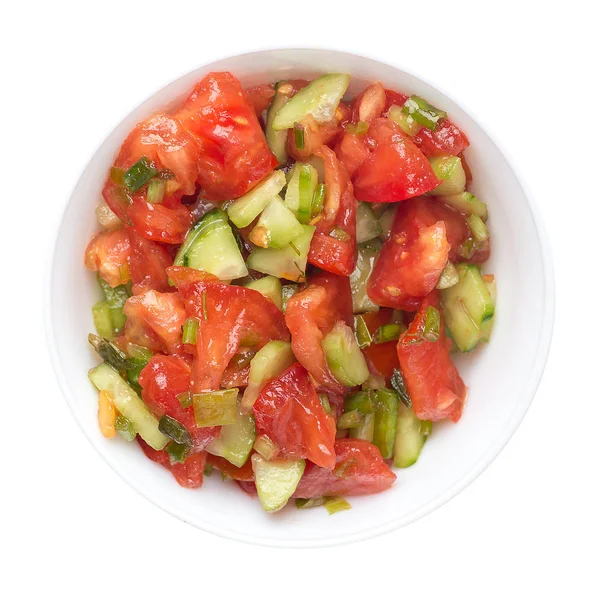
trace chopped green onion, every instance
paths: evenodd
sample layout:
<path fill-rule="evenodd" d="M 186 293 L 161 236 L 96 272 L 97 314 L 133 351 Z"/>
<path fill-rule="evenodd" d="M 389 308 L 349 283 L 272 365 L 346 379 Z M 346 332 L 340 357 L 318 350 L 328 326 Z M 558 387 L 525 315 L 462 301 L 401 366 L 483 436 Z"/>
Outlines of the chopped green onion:
<path fill-rule="evenodd" d="M 373 444 L 378 447 L 384 459 L 392 458 L 397 425 L 397 421 L 399 401 L 399 395 L 393 390 L 386 389 L 376 390 L 375 403 Z"/>
<path fill-rule="evenodd" d="M 110 313 L 114 332 L 119 333 L 123 328 L 127 319 L 123 312 L 123 308 L 130 295 L 127 286 L 124 284 L 112 287 L 98 275 L 98 281 L 105 296 L 105 299 L 110 308 Z M 130 278 L 128 266 L 127 267 L 127 279 Z M 123 274 L 119 268 L 120 277 Z"/>
<path fill-rule="evenodd" d="M 199 326 L 199 321 L 193 318 L 188 318 L 183 326 L 183 331 L 182 340 L 183 344 L 196 344 L 197 331 Z"/>
<path fill-rule="evenodd" d="M 237 402 L 238 388 L 229 389 L 192 395 L 193 405 L 196 423 L 198 427 L 218 426 L 235 424 L 237 419 Z"/>
<path fill-rule="evenodd" d="M 456 268 L 452 262 L 448 261 L 446 265 L 441 274 L 436 287 L 438 289 L 445 289 L 449 288 L 453 286 L 459 282 L 459 276 Z"/>
<path fill-rule="evenodd" d="M 423 334 L 425 339 L 431 342 L 434 342 L 438 340 L 440 335 L 440 315 L 438 309 L 432 306 L 428 306 L 426 310 L 425 319 L 425 325 Z"/>
<path fill-rule="evenodd" d="M 356 410 L 364 415 L 374 412 L 373 401 L 374 393 L 369 389 L 368 391 L 360 391 L 348 397 L 345 401 L 344 406 L 346 411 L 352 410 Z"/>
<path fill-rule="evenodd" d="M 211 476 L 212 473 L 214 468 L 212 464 L 213 463 L 208 462 L 205 464 L 204 473 L 202 473 L 206 476 Z"/>
<path fill-rule="evenodd" d="M 181 445 L 190 446 L 192 445 L 192 440 L 189 431 L 184 426 L 171 416 L 167 415 L 163 415 L 159 421 L 158 428 L 161 433 L 171 439 L 176 443 Z"/>
<path fill-rule="evenodd" d="M 392 105 L 388 111 L 387 117 L 398 125 L 402 130 L 404 132 L 410 136 L 415 136 L 423 126 L 414 120 L 412 116 L 403 112 L 403 108 L 397 105 Z"/>
<path fill-rule="evenodd" d="M 305 135 L 304 128 L 300 126 L 296 125 L 294 128 L 294 140 L 296 149 L 301 150 L 305 149 Z"/>
<path fill-rule="evenodd" d="M 326 186 L 324 183 L 320 183 L 316 188 L 313 196 L 311 210 L 311 214 L 313 218 L 318 215 L 322 212 L 323 208 L 326 191 Z"/>
<path fill-rule="evenodd" d="M 358 345 L 362 349 L 369 346 L 373 342 L 373 338 L 362 315 L 357 315 L 354 317 L 355 327 L 355 333 Z"/>
<path fill-rule="evenodd" d="M 392 376 L 390 380 L 390 384 L 402 402 L 406 407 L 411 408 L 412 406 L 412 401 L 408 393 L 405 382 L 404 377 L 400 370 L 397 367 L 393 372 Z"/>
<path fill-rule="evenodd" d="M 340 497 L 327 497 L 324 506 L 327 510 L 330 515 L 334 514 L 338 512 L 351 509 L 351 505 L 344 498 Z"/>
<path fill-rule="evenodd" d="M 294 294 L 298 292 L 300 288 L 299 285 L 291 283 L 292 284 L 287 284 L 282 286 L 282 312 L 285 314 L 287 308 L 287 304 L 289 300 Z"/>
<path fill-rule="evenodd" d="M 367 132 L 369 127 L 369 123 L 364 121 L 360 121 L 356 124 L 351 123 L 347 124 L 346 129 L 347 132 L 354 135 L 363 135 Z"/>
<path fill-rule="evenodd" d="M 364 420 L 364 415 L 357 410 L 352 410 L 342 414 L 337 422 L 337 429 L 348 429 L 355 428 L 361 425 Z"/>
<path fill-rule="evenodd" d="M 165 193 L 166 181 L 157 177 L 158 178 L 151 179 L 148 185 L 148 188 L 146 200 L 150 203 L 160 203 L 163 201 Z"/>
<path fill-rule="evenodd" d="M 305 499 L 299 498 L 295 500 L 295 504 L 297 509 L 307 509 L 321 506 L 325 503 L 326 499 L 325 497 L 313 497 L 315 498 Z"/>
<path fill-rule="evenodd" d="M 459 255 L 462 259 L 466 260 L 470 259 L 473 255 L 475 251 L 475 243 L 470 236 L 467 240 L 460 245 L 458 251 Z"/>
<path fill-rule="evenodd" d="M 436 127 L 439 121 L 447 117 L 447 113 L 444 111 L 434 107 L 421 97 L 413 94 L 405 103 L 402 109 L 403 112 L 411 116 L 418 123 L 423 125 L 431 130 L 435 130 Z"/>
<path fill-rule="evenodd" d="M 313 170 L 309 164 L 304 164 L 300 166 L 299 181 L 299 200 L 298 209 L 296 215 L 299 222 L 307 225 L 311 218 L 313 194 L 312 175 Z"/>
<path fill-rule="evenodd" d="M 294 243 L 292 240 L 289 245 L 299 257 L 301 255 L 301 251 L 299 249 Z"/>
<path fill-rule="evenodd" d="M 135 438 L 137 433 L 133 427 L 133 424 L 123 415 L 120 414 L 116 417 L 114 425 L 117 432 L 121 437 L 127 441 L 133 441 Z"/>
<path fill-rule="evenodd" d="M 336 226 L 330 231 L 329 235 L 334 238 L 341 241 L 346 241 L 349 239 L 349 235 L 343 230 Z"/>
<path fill-rule="evenodd" d="M 332 411 L 329 399 L 327 395 L 325 394 L 320 393 L 319 396 L 321 404 L 323 408 L 327 414 L 332 414 Z"/>
<path fill-rule="evenodd" d="M 123 174 L 123 181 L 128 190 L 132 192 L 136 192 L 144 186 L 157 174 L 157 170 L 151 161 L 144 155 Z"/>
<path fill-rule="evenodd" d="M 111 167 L 110 172 L 110 180 L 116 185 L 122 188 L 125 184 L 124 181 L 124 177 L 125 171 L 123 168 L 115 167 Z"/>
<path fill-rule="evenodd" d="M 377 344 L 379 344 L 398 340 L 400 336 L 405 329 L 404 324 L 396 323 L 382 325 L 378 328 L 373 337 L 373 341 Z"/>
<path fill-rule="evenodd" d="M 112 320 L 110 307 L 107 301 L 99 301 L 92 308 L 92 315 L 97 334 L 102 338 L 110 341 L 114 336 L 114 329 Z"/>
<path fill-rule="evenodd" d="M 103 359 L 105 361 L 119 371 L 123 371 L 132 367 L 132 363 L 128 359 L 125 353 L 114 344 L 105 339 L 90 333 L 87 338 L 89 342 Z"/>
<path fill-rule="evenodd" d="M 182 408 L 188 408 L 193 405 L 192 404 L 192 396 L 190 392 L 188 390 L 177 395 L 177 398 Z"/>
<path fill-rule="evenodd" d="M 466 219 L 474 239 L 478 242 L 483 242 L 489 238 L 489 233 L 486 225 L 483 221 L 477 214 L 472 214 Z"/>
<path fill-rule="evenodd" d="M 202 294 L 202 302 L 203 318 L 206 322 L 208 319 L 208 313 L 206 299 L 206 292 L 205 290 Z"/>
<path fill-rule="evenodd" d="M 277 457 L 279 453 L 279 448 L 271 439 L 264 435 L 259 435 L 256 439 L 253 446 L 254 450 L 259 454 L 266 460 L 270 461 Z"/>
<path fill-rule="evenodd" d="M 174 442 L 170 442 L 165 448 L 165 451 L 168 453 L 171 464 L 172 465 L 179 463 L 183 463 L 188 456 L 190 452 L 190 446 Z"/>

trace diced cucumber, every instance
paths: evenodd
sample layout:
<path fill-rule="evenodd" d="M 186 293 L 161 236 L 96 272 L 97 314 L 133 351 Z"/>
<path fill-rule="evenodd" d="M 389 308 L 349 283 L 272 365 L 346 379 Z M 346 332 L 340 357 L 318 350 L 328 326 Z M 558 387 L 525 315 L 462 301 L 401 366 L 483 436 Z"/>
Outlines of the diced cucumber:
<path fill-rule="evenodd" d="M 481 278 L 483 278 L 487 288 L 490 293 L 491 298 L 495 308 L 496 304 L 497 294 L 497 288 L 495 279 L 493 275 L 485 275 Z M 480 328 L 481 334 L 481 340 L 485 341 L 489 341 L 491 334 L 494 322 L 494 315 L 483 322 L 482 323 Z"/>
<path fill-rule="evenodd" d="M 297 282 L 305 280 L 305 272 L 311 240 L 315 230 L 315 227 L 308 225 L 303 225 L 303 232 L 297 237 L 286 247 L 282 249 L 255 247 L 247 258 L 247 266 L 252 269 L 274 276 Z"/>
<path fill-rule="evenodd" d="M 246 462 L 252 450 L 256 436 L 255 421 L 252 415 L 243 414 L 238 406 L 237 416 L 235 424 L 227 425 L 223 426 L 219 437 L 215 439 L 206 446 L 206 450 L 211 454 L 225 458 L 232 464 L 238 467 L 242 467 Z"/>
<path fill-rule="evenodd" d="M 98 335 L 102 338 L 108 340 L 112 340 L 114 337 L 114 329 L 112 320 L 110 307 L 107 301 L 101 301 L 96 303 L 92 307 L 92 315 L 95 329 Z"/>
<path fill-rule="evenodd" d="M 398 396 L 395 391 L 387 389 L 381 389 L 375 391 L 374 433 L 372 443 L 378 447 L 384 459 L 393 457 L 394 442 L 396 434 L 399 400 Z"/>
<path fill-rule="evenodd" d="M 489 237 L 489 233 L 486 225 L 483 221 L 478 215 L 472 214 L 467 217 L 467 222 L 472 234 L 473 238 L 476 242 L 481 242 L 486 241 Z"/>
<path fill-rule="evenodd" d="M 345 411 L 350 411 L 357 410 L 363 414 L 363 418 L 362 423 L 358 427 L 350 428 L 349 435 L 351 438 L 362 439 L 371 442 L 373 442 L 375 422 L 374 405 L 372 401 L 372 392 L 359 392 L 345 399 L 344 408 Z"/>
<path fill-rule="evenodd" d="M 349 74 L 327 74 L 314 80 L 298 92 L 278 110 L 273 119 L 273 130 L 282 130 L 290 128 L 311 114 L 317 122 L 327 122 L 333 118 L 336 110 L 347 89 L 350 79 Z"/>
<path fill-rule="evenodd" d="M 379 220 L 381 228 L 380 239 L 385 242 L 390 236 L 396 212 L 396 207 L 387 207 L 379 217 Z"/>
<path fill-rule="evenodd" d="M 387 117 L 398 125 L 402 130 L 404 132 L 410 136 L 416 135 L 422 127 L 412 116 L 404 112 L 402 107 L 397 105 L 392 105 L 388 111 Z"/>
<path fill-rule="evenodd" d="M 416 122 L 423 125 L 431 130 L 435 130 L 437 123 L 448 116 L 446 112 L 435 107 L 429 103 L 423 98 L 417 95 L 411 95 L 402 108 L 403 112 L 413 117 Z"/>
<path fill-rule="evenodd" d="M 105 280 L 98 276 L 98 281 L 105 296 L 105 299 L 110 308 L 110 314 L 114 331 L 117 334 L 123 330 L 127 318 L 123 313 L 123 308 L 127 299 L 130 295 L 126 286 L 127 285 L 119 285 L 115 287 L 111 287 Z"/>
<path fill-rule="evenodd" d="M 381 234 L 382 230 L 380 222 L 373 211 L 370 205 L 364 202 L 357 202 L 356 221 L 356 241 L 359 244 L 369 241 L 377 237 Z"/>
<path fill-rule="evenodd" d="M 257 398 L 263 386 L 269 381 L 280 374 L 294 363 L 295 359 L 290 343 L 282 341 L 271 341 L 259 350 L 250 362 L 250 371 L 248 381 L 248 386 L 246 387 L 242 401 L 242 408 L 244 412 L 248 412 L 252 407 Z"/>
<path fill-rule="evenodd" d="M 135 430 L 146 443 L 156 450 L 162 450 L 169 441 L 159 430 L 157 420 L 136 393 L 111 365 L 104 363 L 90 370 L 88 376 L 98 390 L 105 390 L 109 392 L 119 413 L 128 419 Z"/>
<path fill-rule="evenodd" d="M 222 281 L 245 277 L 248 273 L 247 269 L 228 221 L 228 215 L 223 211 L 216 209 L 208 212 L 198 221 L 193 225 L 175 258 L 174 265 L 181 266 L 186 266 L 214 274 Z"/>
<path fill-rule="evenodd" d="M 285 205 L 282 199 L 278 196 L 274 196 L 261 214 L 256 225 L 249 234 L 249 239 L 256 245 L 263 248 L 271 248 L 281 249 L 286 247 L 297 237 L 303 232 L 302 226 L 294 214 Z"/>
<path fill-rule="evenodd" d="M 236 423 L 237 415 L 238 387 L 210 392 L 204 392 L 192 395 L 192 402 L 196 424 L 199 427 L 208 427 L 232 425 Z"/>
<path fill-rule="evenodd" d="M 325 166 L 323 158 L 319 157 L 315 155 L 313 155 L 304 161 L 313 167 L 317 171 L 318 177 L 318 183 L 325 183 Z"/>
<path fill-rule="evenodd" d="M 281 299 L 282 305 L 281 309 L 285 315 L 287 308 L 287 304 L 290 298 L 300 290 L 300 285 L 294 283 L 290 283 L 282 286 L 281 293 Z"/>
<path fill-rule="evenodd" d="M 304 471 L 306 464 L 305 460 L 278 460 L 268 461 L 256 454 L 251 457 L 258 497 L 265 511 L 270 512 L 275 512 L 283 508 L 295 491 Z"/>
<path fill-rule="evenodd" d="M 269 147 L 277 159 L 280 165 L 284 165 L 288 161 L 287 146 L 287 130 L 275 130 L 273 127 L 273 122 L 276 114 L 288 101 L 290 97 L 279 91 L 280 87 L 287 82 L 281 81 L 275 84 L 275 93 L 267 113 L 266 119 L 265 134 Z"/>
<path fill-rule="evenodd" d="M 428 159 L 436 177 L 443 182 L 437 187 L 430 191 L 430 195 L 441 196 L 453 195 L 465 191 L 466 181 L 466 175 L 460 157 L 454 156 L 435 156 Z"/>
<path fill-rule="evenodd" d="M 243 228 L 249 225 L 264 209 L 269 203 L 274 196 L 278 195 L 285 185 L 286 181 L 284 172 L 280 170 L 276 170 L 251 190 L 241 197 L 233 201 L 227 209 L 227 213 L 232 223 L 239 228 Z"/>
<path fill-rule="evenodd" d="M 364 356 L 357 343 L 353 332 L 343 321 L 337 321 L 333 328 L 322 341 L 322 345 L 325 353 L 328 366 L 331 372 L 338 381 L 344 385 L 349 386 L 360 385 L 368 379 L 369 375 L 369 371 Z"/>
<path fill-rule="evenodd" d="M 266 277 L 251 281 L 245 285 L 248 288 L 258 291 L 273 302 L 281 311 L 282 307 L 282 286 L 279 278 L 271 276 L 264 276 Z"/>
<path fill-rule="evenodd" d="M 285 195 L 285 206 L 296 215 L 298 219 L 301 223 L 306 224 L 311 220 L 311 209 L 313 196 L 318 183 L 318 172 L 311 164 L 297 162 L 292 169 Z"/>
<path fill-rule="evenodd" d="M 372 272 L 377 258 L 379 254 L 378 244 L 371 242 L 370 244 L 359 246 L 356 266 L 349 278 L 351 287 L 353 308 L 354 313 L 374 312 L 379 310 L 379 306 L 370 299 L 367 293 L 367 286 L 368 280 Z"/>
<path fill-rule="evenodd" d="M 396 433 L 394 447 L 394 466 L 400 468 L 406 468 L 414 464 L 418 459 L 424 444 L 431 431 L 432 425 L 432 421 L 423 421 L 417 418 L 413 409 L 400 404 L 398 411 Z"/>
<path fill-rule="evenodd" d="M 472 193 L 465 191 L 456 194 L 444 195 L 439 197 L 439 200 L 461 213 L 465 215 L 477 215 L 484 221 L 486 221 L 488 216 L 488 212 L 486 204 L 477 199 Z"/>
<path fill-rule="evenodd" d="M 441 274 L 436 287 L 438 289 L 446 289 L 451 287 L 455 285 L 459 280 L 459 276 L 455 266 L 454 266 L 452 262 L 448 261 Z"/>

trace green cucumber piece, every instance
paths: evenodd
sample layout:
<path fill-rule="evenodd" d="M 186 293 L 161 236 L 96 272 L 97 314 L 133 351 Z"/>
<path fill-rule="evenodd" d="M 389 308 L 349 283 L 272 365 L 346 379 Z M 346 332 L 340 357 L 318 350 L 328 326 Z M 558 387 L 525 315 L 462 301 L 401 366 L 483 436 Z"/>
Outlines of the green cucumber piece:
<path fill-rule="evenodd" d="M 379 310 L 379 306 L 370 299 L 367 293 L 367 288 L 368 280 L 372 272 L 379 253 L 380 244 L 374 242 L 358 247 L 357 261 L 356 266 L 349 278 L 352 296 L 353 312 L 355 313 L 375 312 Z"/>
<path fill-rule="evenodd" d="M 297 162 L 292 169 L 290 177 L 287 185 L 285 197 L 285 206 L 296 215 L 301 224 L 306 224 L 311 220 L 312 202 L 315 190 L 319 182 L 318 173 L 316 169 L 310 164 Z"/>
<path fill-rule="evenodd" d="M 317 122 L 327 122 L 333 118 L 336 110 L 347 89 L 351 76 L 347 74 L 327 74 L 314 80 L 298 92 L 278 110 L 274 117 L 272 124 L 274 130 L 281 130 L 293 128 L 295 123 L 302 121 L 307 115 L 312 115 Z"/>
<path fill-rule="evenodd" d="M 246 462 L 252 450 L 256 437 L 256 431 L 254 417 L 251 415 L 243 414 L 239 405 L 235 424 L 227 425 L 223 426 L 219 437 L 215 439 L 206 446 L 206 450 L 212 454 L 224 458 L 237 467 L 242 467 Z"/>
<path fill-rule="evenodd" d="M 265 135 L 270 149 L 277 159 L 280 165 L 284 165 L 288 161 L 287 146 L 287 130 L 274 130 L 273 123 L 276 113 L 288 102 L 289 97 L 283 93 L 278 92 L 279 88 L 287 82 L 281 81 L 275 84 L 275 94 L 268 110 L 266 118 Z"/>
<path fill-rule="evenodd" d="M 452 262 L 448 261 L 441 274 L 436 287 L 438 289 L 445 289 L 449 288 L 453 286 L 459 282 L 459 277 L 458 272 L 456 268 Z"/>
<path fill-rule="evenodd" d="M 491 275 L 486 275 L 482 277 L 490 294 L 491 299 L 495 309 L 497 297 L 497 288 L 495 278 Z M 487 342 L 490 338 L 494 322 L 494 316 L 493 316 L 483 321 L 480 328 L 481 334 L 481 340 Z"/>
<path fill-rule="evenodd" d="M 243 196 L 237 199 L 228 207 L 227 212 L 229 218 L 234 225 L 239 228 L 243 228 L 249 225 L 268 205 L 273 197 L 278 195 L 285 185 L 286 181 L 284 171 L 277 170 L 272 173 L 263 181 Z"/>
<path fill-rule="evenodd" d="M 423 98 L 417 95 L 411 95 L 406 101 L 402 109 L 404 113 L 411 116 L 418 123 L 434 131 L 438 123 L 438 122 L 447 117 L 447 113 L 433 106 Z"/>
<path fill-rule="evenodd" d="M 97 335 L 106 340 L 112 340 L 114 337 L 114 328 L 111 313 L 111 309 L 107 301 L 101 301 L 96 303 L 92 307 L 92 314 L 95 330 L 96 328 Z"/>
<path fill-rule="evenodd" d="M 237 420 L 237 413 L 238 387 L 210 392 L 204 392 L 192 395 L 192 402 L 196 424 L 199 427 L 227 426 L 235 424 Z"/>
<path fill-rule="evenodd" d="M 379 236 L 382 232 L 382 228 L 379 220 L 373 211 L 370 205 L 364 202 L 357 202 L 356 221 L 356 241 L 359 244 L 369 241 Z"/>
<path fill-rule="evenodd" d="M 435 156 L 428 159 L 435 175 L 443 183 L 429 192 L 431 195 L 440 196 L 454 195 L 465 191 L 466 181 L 466 175 L 460 157 L 454 156 Z"/>
<path fill-rule="evenodd" d="M 256 225 L 249 234 L 249 239 L 256 245 L 263 248 L 270 248 L 283 249 L 288 245 L 303 232 L 302 225 L 297 219 L 293 212 L 286 207 L 282 199 L 278 196 L 274 196 L 261 214 Z"/>
<path fill-rule="evenodd" d="M 129 420 L 135 430 L 146 443 L 156 450 L 162 450 L 170 440 L 159 431 L 159 422 L 153 415 L 131 386 L 120 376 L 119 372 L 107 363 L 103 363 L 89 371 L 88 376 L 98 390 L 105 390 L 109 392 L 119 413 Z"/>
<path fill-rule="evenodd" d="M 123 308 L 127 299 L 129 298 L 130 294 L 127 289 L 126 285 L 119 285 L 115 287 L 111 287 L 105 280 L 98 276 L 98 281 L 105 296 L 105 299 L 110 308 L 110 313 L 113 326 L 115 333 L 120 333 L 124 327 L 127 318 L 123 313 Z"/>
<path fill-rule="evenodd" d="M 423 446 L 432 428 L 432 422 L 418 419 L 415 414 L 413 409 L 400 404 L 398 411 L 396 431 L 393 455 L 393 463 L 395 467 L 402 468 L 406 468 L 412 465 L 418 460 Z"/>
<path fill-rule="evenodd" d="M 472 214 L 466 218 L 468 225 L 471 231 L 472 236 L 475 242 L 481 242 L 486 241 L 489 237 L 489 233 L 486 225 L 483 221 L 478 215 Z"/>
<path fill-rule="evenodd" d="M 384 460 L 393 457 L 394 442 L 396 433 L 399 399 L 395 391 L 387 389 L 380 389 L 375 391 L 374 433 L 372 443 L 378 447 Z"/>
<path fill-rule="evenodd" d="M 439 200 L 461 213 L 467 216 L 470 215 L 477 215 L 484 221 L 486 221 L 488 217 L 487 205 L 476 198 L 472 193 L 465 191 L 454 194 L 440 196 Z"/>
<path fill-rule="evenodd" d="M 258 497 L 265 511 L 270 512 L 276 512 L 283 508 L 295 491 L 304 471 L 306 464 L 305 460 L 280 460 L 268 461 L 256 454 L 251 457 Z"/>
<path fill-rule="evenodd" d="M 290 283 L 282 286 L 281 292 L 282 310 L 285 315 L 287 308 L 287 304 L 290 298 L 297 293 L 300 289 L 300 285 L 294 283 Z"/>
<path fill-rule="evenodd" d="M 350 396 L 344 401 L 344 411 L 351 411 L 356 410 L 363 414 L 362 423 L 357 427 L 349 428 L 349 437 L 372 442 L 374 437 L 375 420 L 375 416 L 374 412 L 375 408 L 373 403 L 374 397 L 373 393 L 369 391 L 363 391 Z"/>
<path fill-rule="evenodd" d="M 337 321 L 333 328 L 322 341 L 322 346 L 325 353 L 328 366 L 331 372 L 340 383 L 347 386 L 353 386 L 360 385 L 368 379 L 369 375 L 369 371 L 363 354 L 358 345 L 353 331 L 343 321 Z"/>
<path fill-rule="evenodd" d="M 251 281 L 245 285 L 246 287 L 257 291 L 269 299 L 281 310 L 282 308 L 282 286 L 279 278 L 271 276 L 264 276 L 266 277 Z"/>
<path fill-rule="evenodd" d="M 397 105 L 392 105 L 388 111 L 387 117 L 401 128 L 401 130 L 410 136 L 415 136 L 423 126 L 415 120 L 412 115 L 405 113 L 402 107 Z"/>
<path fill-rule="evenodd" d="M 390 236 L 396 212 L 396 207 L 387 207 L 379 217 L 380 226 L 382 230 L 380 236 L 379 236 L 382 241 L 386 241 Z"/>
<path fill-rule="evenodd" d="M 297 237 L 286 247 L 282 249 L 255 247 L 247 258 L 247 266 L 252 269 L 267 274 L 288 280 L 299 282 L 304 281 L 309 249 L 311 240 L 315 230 L 315 227 L 308 225 L 302 225 L 303 232 Z"/>

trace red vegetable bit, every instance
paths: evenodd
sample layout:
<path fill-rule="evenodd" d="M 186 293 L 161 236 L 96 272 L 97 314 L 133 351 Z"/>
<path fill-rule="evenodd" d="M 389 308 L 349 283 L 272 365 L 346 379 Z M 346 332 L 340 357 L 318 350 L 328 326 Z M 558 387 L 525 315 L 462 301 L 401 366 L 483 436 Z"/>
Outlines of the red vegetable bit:
<path fill-rule="evenodd" d="M 148 290 L 155 290 L 161 292 L 170 292 L 174 290 L 169 284 L 166 268 L 173 264 L 173 256 L 165 245 L 144 238 L 129 227 L 129 237 L 131 245 L 130 272 L 131 272 L 132 290 L 135 295 L 142 293 Z"/>
<path fill-rule="evenodd" d="M 84 261 L 86 268 L 93 271 L 98 271 L 100 277 L 113 287 L 123 284 L 123 280 L 121 277 L 121 267 L 129 264 L 132 251 L 130 239 L 127 229 L 122 228 L 110 231 L 104 231 L 94 235 L 86 249 Z"/>
<path fill-rule="evenodd" d="M 248 101 L 255 111 L 257 117 L 260 117 L 263 112 L 270 106 L 272 99 L 275 94 L 274 88 L 272 84 L 260 84 L 246 89 L 245 88 L 244 93 Z"/>
<path fill-rule="evenodd" d="M 430 130 L 424 126 L 413 138 L 414 142 L 426 156 L 452 155 L 456 156 L 463 152 L 470 144 L 466 135 L 455 125 L 449 119 L 443 119 L 437 126 L 435 130 Z"/>

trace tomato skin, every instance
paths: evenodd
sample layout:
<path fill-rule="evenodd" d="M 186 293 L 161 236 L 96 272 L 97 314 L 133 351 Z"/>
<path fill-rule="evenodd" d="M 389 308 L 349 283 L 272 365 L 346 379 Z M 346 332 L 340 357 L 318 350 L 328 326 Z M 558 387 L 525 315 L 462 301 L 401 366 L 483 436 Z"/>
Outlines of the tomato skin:
<path fill-rule="evenodd" d="M 366 122 L 370 122 L 380 117 L 386 106 L 387 99 L 386 92 L 379 81 L 370 85 L 354 99 L 352 107 L 352 122 L 356 123 L 360 121 Z"/>
<path fill-rule="evenodd" d="M 317 123 L 311 114 L 296 125 L 304 131 L 304 148 L 301 149 L 296 147 L 294 128 L 288 131 L 287 146 L 288 153 L 294 160 L 306 160 L 312 155 L 316 153 L 319 148 L 334 141 L 343 130 L 339 125 L 339 121 L 335 118 L 329 122 Z"/>
<path fill-rule="evenodd" d="M 327 272 L 323 272 L 310 278 L 307 287 L 290 298 L 287 305 L 285 320 L 292 336 L 292 349 L 297 359 L 307 370 L 322 389 L 335 394 L 344 394 L 347 390 L 334 377 L 329 370 L 321 343 L 337 321 L 341 320 L 353 328 L 352 301 L 349 280 L 345 277 L 338 276 Z"/>
<path fill-rule="evenodd" d="M 367 286 L 367 293 L 372 300 L 382 306 L 409 311 L 416 311 L 419 307 L 422 299 L 435 289 L 441 273 L 447 262 L 451 246 L 447 237 L 447 230 L 453 231 L 440 220 L 437 212 L 439 204 L 427 198 L 418 198 L 400 204 L 397 209 L 390 237 L 385 241 Z"/>
<path fill-rule="evenodd" d="M 215 72 L 207 75 L 195 86 L 191 94 L 174 115 L 195 138 L 199 146 L 198 173 L 198 182 L 205 192 L 207 199 L 216 200 L 234 199 L 246 193 L 279 164 L 269 148 L 254 109 L 246 99 L 239 81 L 228 72 Z"/>
<path fill-rule="evenodd" d="M 182 342 L 182 326 L 187 318 L 182 297 L 177 293 L 163 293 L 153 290 L 149 290 L 144 293 L 129 298 L 126 302 L 123 311 L 127 318 L 125 326 L 125 335 L 131 343 L 145 346 L 154 351 L 161 351 L 172 354 L 177 353 L 181 354 L 185 352 Z"/>
<path fill-rule="evenodd" d="M 165 414 L 171 416 L 183 425 L 190 433 L 193 443 L 193 452 L 203 451 L 206 445 L 220 434 L 220 427 L 197 427 L 194 416 L 193 407 L 183 408 L 177 397 L 180 393 L 188 391 L 190 387 L 191 371 L 190 363 L 182 357 L 171 355 L 154 355 L 140 373 L 139 382 L 142 387 L 142 398 L 154 416 L 160 419 Z"/>
<path fill-rule="evenodd" d="M 294 494 L 294 498 L 309 498 L 323 496 L 335 496 L 360 495 L 378 493 L 391 487 L 397 477 L 385 463 L 377 447 L 366 441 L 355 439 L 343 438 L 335 441 L 335 469 L 330 470 L 313 465 L 307 466 L 303 476 Z M 341 475 L 336 477 L 336 471 Z"/>
<path fill-rule="evenodd" d="M 441 183 L 436 177 L 427 159 L 410 138 L 393 122 L 383 117 L 372 122 L 367 133 L 367 144 L 372 152 L 358 169 L 353 180 L 355 193 L 357 200 L 372 202 L 395 202 L 421 195 L 437 187 Z"/>
<path fill-rule="evenodd" d="M 365 142 L 363 137 L 355 134 L 351 134 L 346 132 L 341 138 L 336 147 L 335 151 L 339 161 L 343 164 L 347 171 L 348 175 L 352 178 L 355 173 L 370 154 L 370 152 Z"/>
<path fill-rule="evenodd" d="M 100 277 L 113 287 L 123 284 L 123 279 L 121 278 L 120 267 L 129 264 L 130 259 L 132 252 L 130 238 L 127 229 L 122 228 L 109 231 L 103 231 L 93 236 L 86 249 L 85 253 L 84 262 L 87 269 L 94 271 L 98 271 Z"/>
<path fill-rule="evenodd" d="M 232 359 L 223 374 L 221 381 L 221 385 L 225 388 L 241 387 L 242 388 L 247 386 L 248 384 L 250 369 L 249 363 L 240 368 L 235 362 L 235 359 Z M 251 349 L 254 353 L 255 349 Z"/>
<path fill-rule="evenodd" d="M 401 336 L 397 346 L 400 369 L 405 379 L 407 390 L 411 398 L 415 413 L 419 419 L 436 421 L 448 418 L 455 422 L 460 419 L 466 397 L 466 387 L 450 357 L 451 340 L 445 336 L 442 312 L 440 306 L 439 291 L 435 291 L 425 299 L 406 332 Z M 408 334 L 417 334 L 423 330 L 425 313 L 428 306 L 434 306 L 440 313 L 441 323 L 439 340 L 432 342 L 425 340 L 419 344 L 409 344 Z"/>
<path fill-rule="evenodd" d="M 446 119 L 439 123 L 435 130 L 430 130 L 424 126 L 413 138 L 413 141 L 427 157 L 431 156 L 450 155 L 458 155 L 468 147 L 470 143 L 466 135 L 455 125 L 450 120 Z"/>
<path fill-rule="evenodd" d="M 270 105 L 275 92 L 274 88 L 272 84 L 261 84 L 245 89 L 244 93 L 248 101 L 255 111 L 257 117 L 260 117 L 261 115 Z"/>
<path fill-rule="evenodd" d="M 169 285 L 166 270 L 173 262 L 173 257 L 167 248 L 162 244 L 143 238 L 130 228 L 129 235 L 131 246 L 130 269 L 132 284 L 132 289 L 134 296 L 149 290 L 155 290 L 161 292 L 170 292 L 174 289 Z"/>
<path fill-rule="evenodd" d="M 127 213 L 137 233 L 149 240 L 171 244 L 178 244 L 182 243 L 189 228 L 194 220 L 185 206 L 178 204 L 170 208 L 162 204 L 150 204 L 143 196 L 134 196 L 131 206 L 127 209 Z"/>
<path fill-rule="evenodd" d="M 403 106 L 408 98 L 408 96 L 398 92 L 392 90 L 386 89 L 385 92 L 386 98 L 386 102 L 384 112 L 387 113 L 392 105 L 397 105 L 401 107 Z"/>
<path fill-rule="evenodd" d="M 335 456 L 334 445 L 336 429 L 334 418 L 325 412 L 315 389 L 310 380 L 308 373 L 300 363 L 296 363 L 265 385 L 253 407 L 256 422 L 257 434 L 269 437 L 279 448 L 280 454 L 290 458 L 306 458 L 319 466 L 332 469 L 335 464 Z"/>
<path fill-rule="evenodd" d="M 158 452 L 145 443 L 139 436 L 137 440 L 145 455 L 151 460 L 160 464 L 172 474 L 177 481 L 179 485 L 185 488 L 200 488 L 203 483 L 205 466 L 207 457 L 205 452 L 194 453 L 187 457 L 183 463 L 171 464 L 168 453 L 163 450 Z"/>
<path fill-rule="evenodd" d="M 209 453 L 207 460 L 212 466 L 221 472 L 225 476 L 234 480 L 243 482 L 254 481 L 254 476 L 250 456 L 246 463 L 241 467 L 237 467 L 224 458 Z"/>
<path fill-rule="evenodd" d="M 388 382 L 392 376 L 394 369 L 399 367 L 397 352 L 397 340 L 379 344 L 373 343 L 362 350 L 370 370 L 384 377 Z M 372 335 L 376 332 L 379 327 L 392 322 L 393 309 L 381 308 L 378 312 L 374 312 L 362 314 L 362 317 Z"/>

